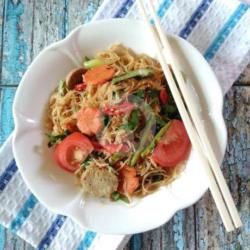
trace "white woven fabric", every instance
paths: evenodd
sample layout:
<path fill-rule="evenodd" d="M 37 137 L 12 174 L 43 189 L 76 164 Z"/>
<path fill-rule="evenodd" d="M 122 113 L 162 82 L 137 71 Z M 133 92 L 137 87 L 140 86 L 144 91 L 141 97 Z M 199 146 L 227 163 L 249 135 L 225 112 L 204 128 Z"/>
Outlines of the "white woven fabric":
<path fill-rule="evenodd" d="M 167 32 L 180 35 L 193 44 L 205 57 L 209 61 L 217 76 L 225 93 L 236 79 L 250 60 L 250 12 L 247 6 L 235 0 L 165 0 L 159 1 L 155 0 L 155 4 L 161 1 L 160 6 L 156 6 L 160 18 L 163 26 Z M 23 181 L 13 158 L 12 151 L 11 136 L 3 146 L 0 151 L 0 223 L 14 232 L 34 246 L 39 249 L 70 250 L 76 249 L 109 250 L 120 248 L 127 242 L 130 236 L 126 236 L 103 235 L 88 231 L 82 229 L 70 219 L 63 216 L 54 214 L 41 205 L 28 189 Z M 99 9 L 94 19 L 125 17 L 132 18 L 138 18 L 138 12 L 137 7 L 133 0 L 105 0 L 103 4 Z"/>

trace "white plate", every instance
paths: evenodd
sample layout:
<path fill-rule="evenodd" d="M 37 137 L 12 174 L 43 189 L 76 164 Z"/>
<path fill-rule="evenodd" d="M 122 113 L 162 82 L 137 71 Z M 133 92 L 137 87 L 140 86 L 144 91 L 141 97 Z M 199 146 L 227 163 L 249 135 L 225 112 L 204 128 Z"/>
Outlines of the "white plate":
<path fill-rule="evenodd" d="M 185 169 L 179 178 L 170 185 L 162 188 L 153 194 L 141 199 L 136 200 L 129 206 L 121 203 L 91 199 L 83 201 L 80 188 L 74 184 L 75 180 L 74 176 L 60 169 L 53 161 L 51 150 L 47 148 L 43 125 L 44 110 L 50 95 L 57 85 L 59 80 L 64 78 L 71 69 L 80 65 L 84 56 L 92 56 L 97 52 L 107 49 L 111 44 L 120 43 L 131 48 L 137 52 L 143 52 L 155 57 L 155 50 L 148 32 L 140 21 L 121 19 L 94 22 L 77 28 L 62 41 L 55 43 L 43 50 L 30 66 L 23 77 L 15 97 L 13 109 L 15 125 L 15 129 L 13 149 L 15 158 L 20 171 L 27 185 L 39 200 L 43 204 L 54 212 L 66 215 L 72 218 L 83 227 L 99 232 L 115 234 L 132 234 L 156 228 L 169 220 L 175 212 L 196 202 L 204 193 L 209 188 L 198 156 L 192 151 Z M 201 116 L 219 161 L 222 160 L 226 145 L 226 130 L 222 115 L 223 97 L 218 81 L 207 63 L 197 50 L 181 38 L 169 36 L 171 43 L 179 62 L 181 68 L 192 84 L 198 97 L 202 112 Z"/>

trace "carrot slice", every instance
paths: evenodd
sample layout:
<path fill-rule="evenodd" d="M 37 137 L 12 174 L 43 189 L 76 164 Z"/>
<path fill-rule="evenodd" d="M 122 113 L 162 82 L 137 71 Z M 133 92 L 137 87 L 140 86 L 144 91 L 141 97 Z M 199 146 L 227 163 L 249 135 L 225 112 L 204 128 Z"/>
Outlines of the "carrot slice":
<path fill-rule="evenodd" d="M 111 79 L 114 75 L 115 74 L 115 70 L 113 67 L 106 65 L 100 65 L 102 66 L 95 67 L 87 71 L 83 76 L 84 81 L 88 84 L 94 84 L 92 85 L 102 84 L 106 82 Z"/>
<path fill-rule="evenodd" d="M 118 191 L 121 193 L 130 195 L 138 188 L 139 184 L 139 179 L 136 175 L 136 171 L 135 168 L 127 166 L 124 166 L 121 170 L 119 174 L 120 180 Z"/>
<path fill-rule="evenodd" d="M 84 108 L 80 110 L 79 110 L 76 116 L 77 116 L 77 126 L 81 132 L 85 134 L 90 135 L 96 134 L 102 129 L 103 125 L 101 118 L 101 112 L 96 108 Z"/>

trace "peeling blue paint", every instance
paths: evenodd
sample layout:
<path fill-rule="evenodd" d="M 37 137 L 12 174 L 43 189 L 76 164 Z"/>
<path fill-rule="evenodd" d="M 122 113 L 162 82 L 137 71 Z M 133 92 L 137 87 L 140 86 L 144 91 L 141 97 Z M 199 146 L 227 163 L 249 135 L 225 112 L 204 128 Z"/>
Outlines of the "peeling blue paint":
<path fill-rule="evenodd" d="M 27 54 L 27 46 L 22 36 L 22 30 L 21 32 L 22 27 L 20 27 L 20 18 L 24 12 L 24 8 L 23 4 L 18 1 L 16 4 L 11 1 L 5 1 L 5 14 L 3 40 L 4 41 L 3 48 L 3 59 L 2 61 L 3 67 L 1 83 L 4 84 L 18 84 L 21 78 L 23 73 L 26 69 L 27 65 L 26 66 Z"/>
<path fill-rule="evenodd" d="M 4 89 L 0 89 L 0 134 L 0 145 L 4 142 L 12 131 L 14 127 L 12 113 L 12 105 L 15 93 L 15 89 L 6 88 Z"/>
<path fill-rule="evenodd" d="M 132 236 L 131 241 L 131 250 L 137 250 L 142 248 L 142 234 L 136 234 Z"/>
<path fill-rule="evenodd" d="M 174 219 L 174 228 L 173 226 L 174 234 L 174 241 L 176 242 L 176 246 L 178 250 L 182 250 L 186 249 L 184 247 L 185 244 L 183 235 L 184 235 L 183 225 L 184 217 L 183 215 L 184 211 L 180 211 L 174 216 L 173 221 Z"/>
<path fill-rule="evenodd" d="M 68 6 L 69 2 L 68 0 L 64 0 L 64 14 L 63 27 L 63 31 L 62 36 L 63 38 L 67 35 L 69 30 L 68 23 Z"/>
<path fill-rule="evenodd" d="M 92 18 L 97 10 L 99 5 L 99 1 L 92 1 L 94 2 L 90 2 L 87 7 L 86 14 L 86 16 L 84 18 L 84 23 L 89 23 L 87 22 L 91 21 Z"/>
<path fill-rule="evenodd" d="M 5 244 L 5 234 L 4 229 L 2 225 L 0 225 L 0 250 L 4 250 L 5 246 L 4 248 Z"/>

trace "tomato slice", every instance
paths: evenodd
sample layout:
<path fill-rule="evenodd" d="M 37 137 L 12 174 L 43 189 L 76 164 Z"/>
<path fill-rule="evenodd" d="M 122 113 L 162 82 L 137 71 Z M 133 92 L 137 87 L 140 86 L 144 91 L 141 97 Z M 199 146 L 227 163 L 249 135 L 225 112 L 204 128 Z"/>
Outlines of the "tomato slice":
<path fill-rule="evenodd" d="M 118 190 L 120 193 L 127 194 L 131 195 L 138 187 L 139 185 L 139 179 L 136 175 L 136 171 L 135 168 L 127 166 L 124 166 L 119 173 L 120 182 L 119 183 Z"/>
<path fill-rule="evenodd" d="M 160 92 L 159 97 L 162 104 L 167 104 L 169 100 L 169 97 L 167 93 L 166 89 L 162 89 Z"/>
<path fill-rule="evenodd" d="M 92 145 L 94 146 L 94 150 L 96 151 L 103 152 L 107 152 L 111 154 L 113 154 L 117 152 L 128 153 L 130 149 L 129 148 L 126 144 L 115 144 L 111 143 L 109 144 L 105 144 L 103 145 L 99 143 L 96 141 L 91 141 Z"/>
<path fill-rule="evenodd" d="M 103 110 L 103 114 L 104 113 L 110 116 L 117 115 L 121 115 L 129 112 L 133 110 L 134 108 L 134 104 L 133 104 L 129 102 L 123 102 L 123 103 L 115 105 L 105 107 Z"/>
<path fill-rule="evenodd" d="M 166 132 L 162 139 L 159 142 L 154 150 L 152 155 L 152 159 L 158 164 L 164 168 L 174 167 L 175 166 L 179 163 L 185 160 L 188 156 L 190 152 L 191 147 L 191 143 L 187 134 L 186 130 L 182 121 L 178 120 L 172 120 L 169 128 Z"/>
<path fill-rule="evenodd" d="M 88 155 L 94 150 L 93 146 L 88 138 L 79 132 L 74 132 L 68 136 L 57 145 L 54 152 L 54 158 L 58 165 L 62 168 L 70 172 L 74 172 L 76 169 L 80 167 L 81 162 L 85 160 Z"/>

